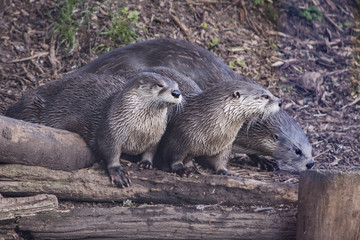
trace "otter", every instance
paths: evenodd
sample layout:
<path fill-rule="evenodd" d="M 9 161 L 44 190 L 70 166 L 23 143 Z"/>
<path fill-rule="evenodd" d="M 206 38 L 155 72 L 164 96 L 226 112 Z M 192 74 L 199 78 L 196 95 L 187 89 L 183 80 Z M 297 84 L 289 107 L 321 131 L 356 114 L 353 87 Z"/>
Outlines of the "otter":
<path fill-rule="evenodd" d="M 231 81 L 226 81 L 218 84 L 193 97 L 188 97 L 182 111 L 172 118 L 162 139 L 158 149 L 161 153 L 162 159 L 170 165 L 171 170 L 181 175 L 186 174 L 185 164 L 194 158 L 199 157 L 215 170 L 216 174 L 229 174 L 226 166 L 231 145 L 243 123 L 248 120 L 256 118 L 260 116 L 264 119 L 280 110 L 281 101 L 267 90 L 257 85 L 245 82 Z"/>
<path fill-rule="evenodd" d="M 220 82 L 236 80 L 238 81 L 256 83 L 253 79 L 244 76 L 235 72 L 212 53 L 197 45 L 184 41 L 172 39 L 154 39 L 118 48 L 104 54 L 71 74 L 76 75 L 84 72 L 114 74 L 125 76 L 145 68 L 160 66 L 171 68 L 187 76 L 191 79 L 203 90 L 215 85 Z M 311 168 L 314 164 L 312 156 L 312 148 L 305 134 L 298 124 L 284 111 L 280 111 L 271 116 L 264 121 L 259 121 L 250 125 L 247 123 L 242 127 L 234 144 L 234 150 L 239 150 L 243 153 L 248 154 L 251 159 L 255 161 L 266 161 L 265 155 L 273 158 L 278 162 L 280 169 L 291 169 L 294 171 L 300 171 Z"/>
<path fill-rule="evenodd" d="M 131 184 L 128 174 L 121 168 L 120 157 L 122 153 L 133 155 L 143 154 L 140 161 L 146 165 L 153 160 L 157 145 L 166 129 L 168 118 L 168 108 L 179 104 L 182 99 L 177 83 L 168 78 L 158 74 L 149 72 L 141 72 L 127 79 L 117 76 L 99 75 L 86 73 L 75 76 L 63 78 L 40 87 L 34 91 L 26 94 L 16 103 L 7 110 L 6 115 L 15 118 L 56 128 L 64 129 L 77 133 L 84 138 L 89 147 L 99 158 L 104 160 L 112 183 L 120 187 L 127 187 Z"/>

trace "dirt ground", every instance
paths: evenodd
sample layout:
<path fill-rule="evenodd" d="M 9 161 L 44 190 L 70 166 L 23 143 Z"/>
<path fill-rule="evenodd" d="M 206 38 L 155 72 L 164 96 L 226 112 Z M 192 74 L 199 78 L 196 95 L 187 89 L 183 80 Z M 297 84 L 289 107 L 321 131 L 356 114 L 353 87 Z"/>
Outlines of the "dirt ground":
<path fill-rule="evenodd" d="M 121 11 L 124 7 L 129 7 L 129 11 L 139 11 L 139 20 L 132 23 L 137 36 L 132 42 L 162 37 L 188 40 L 212 51 L 238 72 L 255 79 L 260 82 L 283 100 L 283 107 L 303 128 L 312 144 L 315 163 L 314 169 L 332 169 L 353 170 L 360 168 L 360 139 L 359 92 L 359 59 L 357 45 L 357 35 L 360 31 L 355 0 L 298 0 L 266 2 L 256 6 L 253 1 L 213 1 L 209 0 L 191 1 L 132 1 L 92 1 L 75 5 L 73 13 L 82 13 L 86 9 L 91 9 L 82 17 L 74 18 L 79 22 L 86 22 L 77 29 L 74 48 L 66 45 L 59 34 L 55 35 L 50 32 L 59 14 L 63 1 L 27 0 L 2 0 L 0 6 L 0 115 L 25 92 L 60 77 L 86 64 L 109 48 L 120 47 L 122 43 L 101 34 L 103 27 L 111 25 L 111 12 Z M 246 175 L 259 179 L 277 181 L 297 181 L 297 177 L 283 172 L 268 173 L 246 166 L 240 166 L 233 162 L 231 170 L 234 175 Z M 306 11 L 311 13 L 310 20 L 303 16 Z M 314 5 L 321 13 L 311 10 Z M 105 46 L 102 50 L 99 46 Z"/>

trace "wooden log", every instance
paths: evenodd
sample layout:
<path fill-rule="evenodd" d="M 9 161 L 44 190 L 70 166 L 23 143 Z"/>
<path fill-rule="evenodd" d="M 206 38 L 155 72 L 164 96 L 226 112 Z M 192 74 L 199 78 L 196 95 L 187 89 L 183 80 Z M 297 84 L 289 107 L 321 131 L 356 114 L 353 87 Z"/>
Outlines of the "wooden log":
<path fill-rule="evenodd" d="M 301 172 L 299 187 L 299 200 L 297 230 L 297 240 L 308 239 L 360 239 L 360 172 L 354 172 L 330 171 L 322 170 Z"/>
<path fill-rule="evenodd" d="M 69 211 L 57 211 L 44 214 L 40 214 L 35 217 L 29 218 L 20 218 L 18 225 L 19 231 L 29 232 L 34 239 L 150 239 L 287 239 L 295 239 L 296 220 L 294 211 L 263 213 L 245 213 L 233 210 L 197 210 L 195 207 L 191 208 L 175 207 L 156 205 L 158 206 L 152 206 L 101 208 L 74 209 Z"/>
<path fill-rule="evenodd" d="M 58 208 L 58 201 L 55 195 L 40 194 L 42 195 L 30 196 L 31 197 L 10 198 L 0 198 L 0 223 L 5 220 L 15 219 L 16 217 L 33 216 L 40 212 L 54 210 Z"/>
<path fill-rule="evenodd" d="M 84 141 L 79 135 L 71 132 L 31 123 L 2 116 L 0 116 L 0 162 L 5 163 L 22 164 L 36 166 L 41 166 L 49 168 L 69 171 L 91 166 L 96 160 Z"/>
<path fill-rule="evenodd" d="M 20 237 L 15 230 L 17 226 L 17 225 L 14 220 L 9 220 L 7 221 L 1 221 L 0 224 L 0 240 L 22 240 L 24 239 Z"/>
<path fill-rule="evenodd" d="M 117 188 L 112 186 L 104 169 L 83 169 L 72 172 L 68 172 L 37 167 L 18 165 L 0 165 L 0 192 L 5 196 L 21 196 L 39 194 L 54 194 L 60 199 L 66 200 L 83 201 L 110 202 L 121 202 L 124 200 L 129 199 L 139 203 L 146 203 L 183 204 L 213 204 L 222 203 L 227 205 L 248 206 L 259 204 L 266 206 L 272 206 L 280 204 L 294 204 L 297 200 L 297 185 L 290 183 L 267 183 L 255 180 L 231 176 L 207 175 L 194 175 L 188 178 L 182 178 L 166 172 L 158 170 L 139 170 L 136 164 L 129 163 L 123 164 L 125 169 L 129 171 L 132 181 L 132 186 L 128 188 Z"/>

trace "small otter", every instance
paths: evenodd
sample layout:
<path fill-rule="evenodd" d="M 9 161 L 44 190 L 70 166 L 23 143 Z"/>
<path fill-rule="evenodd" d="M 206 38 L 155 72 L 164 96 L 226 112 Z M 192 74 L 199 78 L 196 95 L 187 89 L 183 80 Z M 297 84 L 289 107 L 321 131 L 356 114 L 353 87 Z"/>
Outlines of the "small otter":
<path fill-rule="evenodd" d="M 123 171 L 119 160 L 122 153 L 133 155 L 142 154 L 142 162 L 146 165 L 153 160 L 157 145 L 166 128 L 168 116 L 167 117 L 168 108 L 180 103 L 182 99 L 177 83 L 168 78 L 155 73 L 141 72 L 134 75 L 128 80 L 115 76 L 83 74 L 58 80 L 45 85 L 26 95 L 6 111 L 6 116 L 71 131 L 77 133 L 84 138 L 88 145 L 100 159 L 105 160 L 112 183 L 121 187 L 130 185 L 130 180 L 127 174 Z"/>
<path fill-rule="evenodd" d="M 197 157 L 205 157 L 208 164 L 214 169 L 217 174 L 228 174 L 226 167 L 228 159 L 228 154 L 231 149 L 231 145 L 235 138 L 239 129 L 245 121 L 261 116 L 265 119 L 276 112 L 280 109 L 280 100 L 272 95 L 269 91 L 257 85 L 245 82 L 231 81 L 226 81 L 206 90 L 198 95 L 188 98 L 182 112 L 173 117 L 168 126 L 159 146 L 158 151 L 162 152 L 162 160 L 169 161 L 171 170 L 183 175 L 185 168 L 184 164 Z"/>
<path fill-rule="evenodd" d="M 125 76 L 144 68 L 160 66 L 171 68 L 187 76 L 191 79 L 203 90 L 223 81 L 228 81 L 235 80 L 243 82 L 256 82 L 252 79 L 236 73 L 212 53 L 199 46 L 184 41 L 172 39 L 154 39 L 141 42 L 115 49 L 101 56 L 73 73 L 75 75 L 84 72 L 114 74 Z M 264 121 L 257 122 L 248 128 L 247 122 L 243 127 L 234 145 L 234 150 L 238 150 L 249 155 L 249 157 L 255 161 L 264 160 L 264 156 L 270 156 L 277 160 L 281 169 L 292 169 L 295 171 L 300 171 L 307 168 L 311 168 L 314 164 L 311 152 L 312 148 L 305 134 L 296 122 L 284 111 L 279 111 L 279 113 L 275 114 Z"/>

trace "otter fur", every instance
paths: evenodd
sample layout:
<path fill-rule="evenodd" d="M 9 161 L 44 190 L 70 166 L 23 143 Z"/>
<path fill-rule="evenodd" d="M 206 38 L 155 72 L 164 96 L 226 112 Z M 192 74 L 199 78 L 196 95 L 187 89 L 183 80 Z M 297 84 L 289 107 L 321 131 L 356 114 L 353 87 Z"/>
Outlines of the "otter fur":
<path fill-rule="evenodd" d="M 56 128 L 64 129 L 77 133 L 84 138 L 89 147 L 99 158 L 105 161 L 112 183 L 120 187 L 130 185 L 130 180 L 128 174 L 124 172 L 120 164 L 120 157 L 122 153 L 133 155 L 142 154 L 141 162 L 146 165 L 151 164 L 155 153 L 157 145 L 166 129 L 168 118 L 168 108 L 179 104 L 182 99 L 177 83 L 168 78 L 155 73 L 147 72 L 141 72 L 127 79 L 118 76 L 98 75 L 85 73 L 80 75 L 63 78 L 40 87 L 34 91 L 26 94 L 16 103 L 7 110 L 6 115 L 15 118 Z"/>
<path fill-rule="evenodd" d="M 73 73 L 75 75 L 84 72 L 114 74 L 125 76 L 131 74 L 145 68 L 161 66 L 171 68 L 185 75 L 191 79 L 203 90 L 215 85 L 220 82 L 236 80 L 243 82 L 256 82 L 252 79 L 236 73 L 212 53 L 197 45 L 184 41 L 172 39 L 154 39 L 122 47 L 111 51 L 101 56 Z M 278 162 L 280 169 L 299 171 L 311 168 L 314 164 L 312 156 L 312 148 L 305 134 L 298 124 L 284 111 L 280 110 L 279 112 L 271 116 L 264 121 L 259 121 L 250 125 L 246 122 L 241 129 L 234 144 L 234 150 L 240 151 L 249 155 L 251 159 L 256 161 L 266 159 L 262 156 L 269 156 L 273 158 Z"/>
<path fill-rule="evenodd" d="M 280 100 L 274 96 L 267 90 L 255 84 L 235 81 L 226 81 L 218 84 L 193 97 L 188 97 L 182 112 L 173 117 L 169 124 L 160 144 L 158 151 L 162 152 L 162 159 L 169 162 L 171 170 L 183 175 L 186 169 L 185 164 L 191 160 L 198 157 L 205 157 L 205 162 L 214 169 L 217 174 L 228 174 L 226 166 L 231 145 L 235 138 L 239 129 L 245 121 L 260 117 L 265 119 L 279 110 Z"/>

